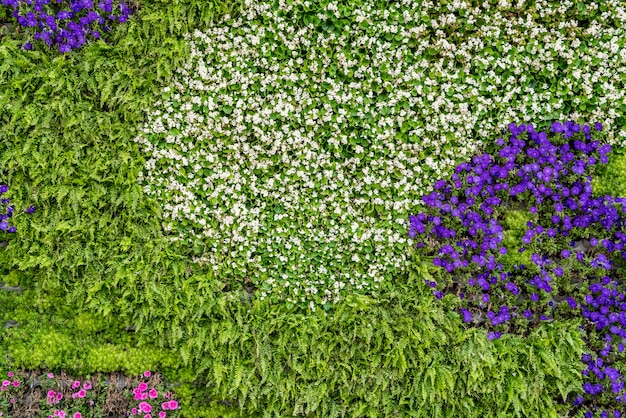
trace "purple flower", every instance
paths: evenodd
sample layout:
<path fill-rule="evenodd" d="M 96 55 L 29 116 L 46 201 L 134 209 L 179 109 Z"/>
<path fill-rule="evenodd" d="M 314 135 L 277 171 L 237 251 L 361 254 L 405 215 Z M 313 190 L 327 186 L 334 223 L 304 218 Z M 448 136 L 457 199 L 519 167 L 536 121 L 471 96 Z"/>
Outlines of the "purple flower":
<path fill-rule="evenodd" d="M 472 315 L 470 311 L 464 308 L 462 310 L 463 318 L 464 322 L 466 322 L 468 323 L 472 321 Z"/>
<path fill-rule="evenodd" d="M 487 334 L 487 338 L 490 340 L 492 340 L 497 339 L 501 337 L 501 332 L 490 332 Z"/>
<path fill-rule="evenodd" d="M 34 205 L 33 207 L 32 205 L 27 208 L 26 212 L 30 214 L 34 213 L 36 209 Z"/>
<path fill-rule="evenodd" d="M 8 222 L 4 221 L 1 221 L 0 224 L 0 230 L 2 230 L 6 231 L 9 227 L 9 226 Z"/>
<path fill-rule="evenodd" d="M 565 131 L 564 127 L 563 126 L 560 122 L 557 121 L 552 124 L 551 127 L 552 132 L 559 133 L 561 133 Z"/>
<path fill-rule="evenodd" d="M 603 127 L 602 123 L 599 122 L 595 124 L 595 127 L 596 131 L 602 131 Z"/>

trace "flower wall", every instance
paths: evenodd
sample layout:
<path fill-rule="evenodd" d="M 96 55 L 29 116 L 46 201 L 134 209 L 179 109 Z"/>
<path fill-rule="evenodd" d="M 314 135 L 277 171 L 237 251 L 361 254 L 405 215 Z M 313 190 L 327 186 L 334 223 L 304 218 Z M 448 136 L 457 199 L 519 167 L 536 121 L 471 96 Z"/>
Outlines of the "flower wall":
<path fill-rule="evenodd" d="M 603 266 L 619 267 L 619 257 L 599 258 L 605 238 L 617 246 L 621 237 L 607 238 L 599 232 L 577 239 L 582 220 L 546 212 L 545 201 L 532 208 L 520 204 L 508 211 L 491 199 L 487 204 L 499 218 L 485 251 L 477 243 L 475 267 L 490 268 L 489 252 L 509 277 L 476 277 L 471 292 L 456 268 L 449 247 L 433 267 L 412 249 L 409 215 L 432 210 L 421 196 L 441 192 L 437 180 L 451 178 L 459 164 L 488 165 L 485 154 L 502 164 L 497 137 L 508 141 L 507 123 L 523 123 L 526 129 L 547 132 L 555 120 L 574 122 L 559 127 L 586 142 L 585 122 L 598 144 L 591 202 L 611 219 L 622 203 L 598 198 L 619 195 L 624 135 L 624 6 L 619 2 L 378 2 L 294 2 L 246 3 L 155 0 L 135 8 L 99 37 L 74 38 L 75 47 L 65 53 L 35 37 L 32 15 L 15 22 L 9 7 L 0 8 L 0 164 L 12 211 L 0 254 L 0 316 L 2 320 L 0 372 L 43 369 L 58 376 L 69 370 L 82 383 L 96 372 L 158 370 L 175 382 L 179 410 L 161 400 L 153 404 L 149 387 L 130 394 L 136 412 L 207 418 L 268 415 L 351 416 L 580 416 L 615 409 L 623 372 L 619 335 L 610 330 L 620 322 L 618 276 L 604 284 Z M 77 27 L 109 8 L 113 2 L 52 4 L 34 1 L 20 5 L 20 13 L 64 7 Z M 581 174 L 577 184 L 567 184 L 572 200 L 589 194 L 589 180 Z M 67 390 L 50 415 L 65 402 L 90 402 Z M 487 215 L 477 208 L 481 221 L 472 215 L 478 237 Z M 605 168 L 599 149 L 612 145 L 610 160 Z M 26 407 L 10 403 L 4 391 L 2 407 Z M 82 417 L 103 415 L 86 407 Z M 31 216 L 20 212 L 31 205 L 37 208 Z M 590 270 L 597 276 L 582 289 Z M 531 181 L 540 178 L 530 162 Z M 571 224 L 570 237 L 558 235 Z M 553 157 L 582 151 L 574 148 Z"/>

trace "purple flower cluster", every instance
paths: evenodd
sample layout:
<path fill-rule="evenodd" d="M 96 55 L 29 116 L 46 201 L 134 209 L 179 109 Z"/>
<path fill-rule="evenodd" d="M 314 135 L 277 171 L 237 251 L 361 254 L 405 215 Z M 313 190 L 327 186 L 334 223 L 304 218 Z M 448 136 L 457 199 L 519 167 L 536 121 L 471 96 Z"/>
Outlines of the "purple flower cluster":
<path fill-rule="evenodd" d="M 495 143 L 500 147 L 494 155 L 484 154 L 457 166 L 450 180 L 440 180 L 435 183 L 433 192 L 422 198 L 431 211 L 410 216 L 409 237 L 426 236 L 425 242 L 419 242 L 416 246 L 433 257 L 433 264 L 454 275 L 455 282 L 460 284 L 457 293 L 465 305 L 461 312 L 464 322 L 479 324 L 485 322 L 493 329 L 486 334 L 491 341 L 512 328 L 509 322 L 554 320 L 559 298 L 570 311 L 580 313 L 587 321 L 588 347 L 597 354 L 595 361 L 589 353 L 582 357 L 588 368 L 582 374 L 587 377 L 583 389 L 588 399 L 609 391 L 613 393 L 617 402 L 626 403 L 624 376 L 614 366 L 612 357 L 623 352 L 625 346 L 620 342 L 626 338 L 626 302 L 621 282 L 611 278 L 610 271 L 615 269 L 609 253 L 616 253 L 626 260 L 626 234 L 622 232 L 624 224 L 621 214 L 626 212 L 626 199 L 609 196 L 593 198 L 590 172 L 597 163 L 606 164 L 611 147 L 592 140 L 590 125 L 581 126 L 568 120 L 563 124 L 556 122 L 550 127 L 556 142 L 549 141 L 547 133 L 535 131 L 533 125 L 509 125 L 510 137 L 508 142 L 500 137 Z M 502 226 L 498 223 L 499 215 L 515 203 L 527 206 L 530 219 L 527 223 L 518 253 L 531 249 L 529 265 L 519 264 L 507 272 L 502 263 L 510 251 L 503 244 L 504 235 Z M 578 276 L 588 287 L 588 295 L 566 294 L 573 289 L 571 279 Z M 428 281 L 437 298 L 442 299 L 444 289 L 436 289 L 437 282 Z M 580 395 L 573 403 L 579 405 L 587 401 Z M 598 345 L 596 340 L 603 334 L 605 343 Z M 599 122 L 593 127 L 600 132 L 603 127 Z"/>
<path fill-rule="evenodd" d="M 17 229 L 9 224 L 8 220 L 13 216 L 15 208 L 13 205 L 9 206 L 10 199 L 6 198 L 1 198 L 0 203 L 4 206 L 6 206 L 5 213 L 0 213 L 0 230 L 1 230 L 7 233 L 15 233 Z M 8 191 L 8 186 L 5 184 L 0 184 L 0 196 L 1 196 Z M 30 214 L 35 212 L 36 208 L 32 205 L 25 211 Z"/>
<path fill-rule="evenodd" d="M 35 27 L 34 40 L 41 41 L 49 46 L 57 44 L 60 52 L 65 53 L 82 46 L 86 41 L 86 37 L 90 35 L 95 39 L 100 38 L 99 25 L 105 33 L 111 29 L 107 24 L 117 21 L 121 23 L 126 22 L 131 10 L 123 3 L 113 7 L 113 0 L 101 0 L 96 6 L 92 0 L 71 0 L 68 10 L 60 10 L 54 11 L 51 5 L 52 0 L 1 0 L 1 4 L 13 9 L 12 15 L 22 27 Z M 26 50 L 33 49 L 33 43 L 29 41 L 22 46 Z M 30 11 L 19 12 L 26 6 L 32 6 Z M 53 0 L 57 4 L 61 4 L 64 0 Z"/>
<path fill-rule="evenodd" d="M 10 203 L 10 199 L 4 198 L 0 200 L 1 204 L 8 207 L 6 207 L 6 213 L 0 215 L 0 230 L 10 233 L 16 232 L 16 227 L 9 225 L 8 219 L 10 219 L 13 215 L 14 210 L 14 206 L 7 206 Z M 5 183 L 0 186 L 0 196 L 8 191 L 8 187 Z"/>

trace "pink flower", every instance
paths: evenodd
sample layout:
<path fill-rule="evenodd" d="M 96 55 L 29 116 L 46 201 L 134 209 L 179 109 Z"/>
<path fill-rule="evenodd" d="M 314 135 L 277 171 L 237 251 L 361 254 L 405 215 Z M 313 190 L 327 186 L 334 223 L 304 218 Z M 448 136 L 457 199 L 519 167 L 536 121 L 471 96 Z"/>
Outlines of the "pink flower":
<path fill-rule="evenodd" d="M 165 393 L 165 398 L 168 399 L 169 399 L 170 395 L 170 393 L 168 392 Z"/>
<path fill-rule="evenodd" d="M 152 400 L 153 399 L 158 397 L 158 393 L 156 389 L 155 390 L 154 388 L 149 391 L 149 396 Z"/>
<path fill-rule="evenodd" d="M 72 396 L 73 400 L 74 399 L 78 397 L 78 393 L 73 393 Z"/>
<path fill-rule="evenodd" d="M 140 391 L 144 391 L 147 390 L 147 384 L 145 382 L 141 382 L 138 386 L 138 388 Z"/>
<path fill-rule="evenodd" d="M 76 388 L 80 387 L 81 383 L 80 381 L 74 381 L 71 387 L 72 389 L 76 389 Z"/>
<path fill-rule="evenodd" d="M 84 398 L 86 395 L 86 391 L 82 389 L 78 392 L 77 396 L 81 398 Z"/>
<path fill-rule="evenodd" d="M 145 402 L 141 402 L 138 406 L 139 406 L 140 410 L 147 413 L 151 412 L 152 408 L 152 407 L 149 403 Z"/>
<path fill-rule="evenodd" d="M 144 374 L 145 377 L 147 378 L 151 376 L 151 372 L 149 371 L 145 371 Z"/>
<path fill-rule="evenodd" d="M 9 385 L 12 383 L 8 380 L 4 380 L 2 383 L 3 388 L 4 387 Z"/>
<path fill-rule="evenodd" d="M 169 402 L 169 406 L 171 410 L 176 410 L 178 407 L 178 402 L 176 400 L 172 400 Z"/>
<path fill-rule="evenodd" d="M 137 414 L 137 410 L 136 408 L 132 408 L 131 412 L 132 412 L 133 415 L 136 415 Z"/>
<path fill-rule="evenodd" d="M 59 393 L 56 393 L 56 400 L 60 400 L 59 401 L 63 398 L 63 394 L 61 392 L 57 392 Z"/>
<path fill-rule="evenodd" d="M 162 408 L 162 409 L 167 410 L 169 410 L 169 402 L 165 402 L 161 404 Z"/>
<path fill-rule="evenodd" d="M 13 384 L 14 387 L 18 387 L 20 384 L 20 382 L 18 381 L 14 381 Z"/>
<path fill-rule="evenodd" d="M 92 389 L 92 384 L 91 382 L 87 382 L 83 384 L 83 388 L 86 390 L 88 390 Z"/>
<path fill-rule="evenodd" d="M 147 414 L 143 417 L 146 418 L 152 418 L 150 414 Z"/>
<path fill-rule="evenodd" d="M 159 413 L 159 418 L 166 418 L 166 412 L 162 411 L 160 412 Z"/>
<path fill-rule="evenodd" d="M 82 418 L 82 414 L 80 412 L 76 412 L 73 417 L 74 418 Z"/>
<path fill-rule="evenodd" d="M 14 404 L 15 402 L 14 398 L 11 398 L 10 401 L 11 404 Z"/>
<path fill-rule="evenodd" d="M 49 373 L 48 372 L 47 377 L 51 379 L 54 378 L 54 374 L 53 373 Z"/>
<path fill-rule="evenodd" d="M 47 394 L 48 397 L 53 398 L 54 398 L 55 394 L 55 391 L 54 390 L 50 390 Z"/>
<path fill-rule="evenodd" d="M 9 377 L 13 377 L 14 376 L 14 372 L 10 371 L 7 376 Z"/>
<path fill-rule="evenodd" d="M 61 410 L 59 416 L 61 418 L 65 418 L 66 416 L 66 412 L 63 410 Z"/>

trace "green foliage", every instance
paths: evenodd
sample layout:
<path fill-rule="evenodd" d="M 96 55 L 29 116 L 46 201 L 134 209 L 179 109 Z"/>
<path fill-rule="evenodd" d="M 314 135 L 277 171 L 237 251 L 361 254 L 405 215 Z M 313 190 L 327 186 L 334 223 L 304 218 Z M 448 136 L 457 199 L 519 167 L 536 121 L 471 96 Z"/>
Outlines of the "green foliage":
<path fill-rule="evenodd" d="M 524 264 L 525 265 L 531 265 L 530 252 L 520 252 L 518 251 L 521 246 L 521 240 L 527 228 L 526 222 L 530 220 L 528 211 L 518 210 L 511 210 L 506 212 L 503 223 L 504 233 L 504 237 L 503 244 L 508 250 L 507 254 L 503 256 L 501 261 L 506 271 L 510 271 L 516 265 Z"/>
<path fill-rule="evenodd" d="M 377 295 L 378 303 L 343 301 L 330 313 L 302 314 L 256 300 L 249 304 L 242 304 L 239 297 L 221 298 L 197 325 L 212 338 L 193 335 L 194 330 L 182 331 L 179 354 L 189 362 L 188 368 L 171 352 L 153 347 L 138 346 L 136 339 L 119 330 L 120 323 L 107 322 L 105 329 L 101 319 L 89 314 L 81 314 L 72 319 L 69 309 L 59 307 L 46 314 L 29 311 L 23 303 L 34 296 L 30 293 L 4 296 L 1 302 L 11 310 L 5 316 L 19 319 L 21 326 L 3 331 L 3 344 L 14 364 L 21 368 L 47 367 L 53 370 L 62 369 L 77 373 L 118 370 L 134 375 L 147 368 L 162 370 L 179 381 L 196 382 L 176 387 L 176 392 L 191 417 L 212 416 L 281 416 L 294 413 L 315 416 L 391 416 L 395 413 L 422 416 L 526 416 L 533 410 L 544 416 L 558 416 L 562 408 L 553 402 L 580 388 L 580 358 L 582 347 L 577 323 L 545 324 L 525 338 L 509 336 L 494 342 L 487 341 L 484 330 L 464 328 L 449 299 L 444 298 L 443 304 L 433 299 L 429 289 L 423 285 L 423 271 L 412 271 L 400 284 Z M 167 332 L 161 340 L 170 340 Z"/>
<path fill-rule="evenodd" d="M 63 369 L 71 373 L 84 374 L 103 372 L 122 371 L 130 375 L 141 373 L 146 370 L 167 370 L 178 369 L 178 359 L 171 351 L 157 347 L 138 345 L 137 337 L 123 330 L 119 322 L 86 312 L 75 315 L 68 309 L 54 307 L 44 313 L 35 312 L 28 308 L 28 303 L 33 297 L 33 292 L 29 291 L 22 295 L 0 295 L 3 307 L 8 308 L 1 314 L 0 321 L 14 320 L 20 325 L 3 331 L 4 347 L 8 352 L 13 363 L 25 368 L 34 368 L 45 367 L 52 370 Z"/>
<path fill-rule="evenodd" d="M 132 140 L 147 108 L 151 107 L 159 84 L 171 78 L 173 70 L 182 64 L 188 52 L 180 36 L 191 27 L 201 28 L 214 20 L 216 14 L 238 9 L 237 3 L 201 2 L 154 2 L 143 6 L 140 13 L 118 28 L 111 43 L 96 42 L 65 56 L 20 50 L 20 40 L 5 36 L 0 45 L 0 102 L 6 104 L 0 114 L 0 165 L 9 171 L 4 181 L 13 186 L 7 195 L 18 208 L 33 202 L 39 207 L 36 215 L 28 217 L 17 215 L 14 222 L 20 233 L 0 254 L 2 275 L 10 274 L 10 283 L 35 289 L 34 306 L 41 311 L 49 309 L 52 300 L 71 307 L 78 312 L 89 311 L 105 318 L 117 317 L 127 324 L 141 326 L 151 320 L 155 311 L 167 307 L 165 318 L 180 310 L 180 303 L 163 300 L 166 288 L 185 288 L 181 298 L 192 298 L 202 304 L 202 283 L 191 292 L 188 282 L 191 270 L 186 246 L 167 243 L 163 236 L 159 218 L 160 209 L 154 201 L 144 198 L 136 176 L 144 161 Z"/>
<path fill-rule="evenodd" d="M 318 416 L 393 416 L 394 412 L 411 416 L 527 416 L 531 410 L 545 416 L 557 416 L 561 410 L 553 401 L 579 388 L 581 383 L 579 358 L 582 348 L 576 323 L 543 325 L 527 338 L 508 336 L 493 344 L 487 340 L 484 331 L 476 329 L 464 330 L 457 315 L 434 300 L 417 272 L 413 272 L 398 289 L 378 294 L 379 303 L 358 311 L 341 301 L 332 314 L 317 313 L 309 316 L 301 315 L 255 301 L 249 309 L 235 301 L 226 304 L 228 315 L 218 322 L 212 321 L 211 329 L 216 338 L 205 342 L 206 355 L 197 367 L 204 377 L 216 385 L 210 389 L 216 398 L 238 399 L 245 412 L 262 411 L 270 415 L 310 414 Z"/>
<path fill-rule="evenodd" d="M 592 180 L 592 184 L 595 196 L 601 196 L 610 195 L 620 197 L 626 196 L 626 185 L 624 181 L 626 177 L 626 154 L 612 152 L 610 159 L 608 164 L 598 167 L 598 173 Z"/>

